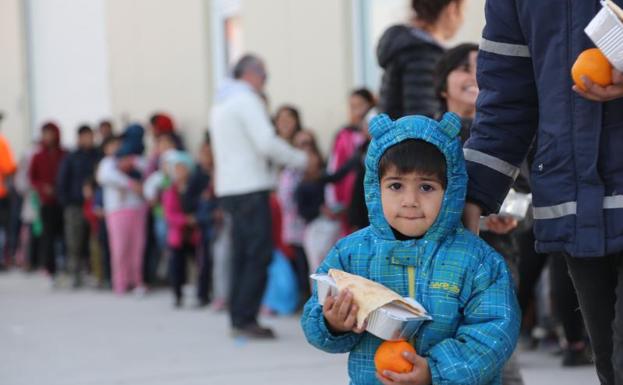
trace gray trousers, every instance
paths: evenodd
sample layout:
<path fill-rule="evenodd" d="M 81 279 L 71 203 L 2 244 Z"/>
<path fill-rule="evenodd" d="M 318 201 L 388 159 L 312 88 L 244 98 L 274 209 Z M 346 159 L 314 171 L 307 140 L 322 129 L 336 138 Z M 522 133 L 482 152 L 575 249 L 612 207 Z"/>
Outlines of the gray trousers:
<path fill-rule="evenodd" d="M 69 272 L 74 275 L 75 278 L 79 278 L 81 272 L 86 258 L 84 254 L 85 250 L 85 236 L 88 229 L 88 225 L 84 217 L 82 207 L 78 205 L 72 205 L 65 207 L 64 212 L 65 239 L 69 263 Z"/>

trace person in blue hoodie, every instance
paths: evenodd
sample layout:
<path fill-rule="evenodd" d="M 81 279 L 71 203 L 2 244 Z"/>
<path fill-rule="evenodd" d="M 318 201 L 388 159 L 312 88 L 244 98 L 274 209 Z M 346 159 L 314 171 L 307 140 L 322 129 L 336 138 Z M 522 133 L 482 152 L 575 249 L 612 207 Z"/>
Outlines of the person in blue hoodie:
<path fill-rule="evenodd" d="M 346 289 L 339 296 L 327 298 L 323 307 L 318 302 L 316 290 L 306 305 L 301 323 L 307 340 L 315 347 L 330 353 L 350 353 L 348 367 L 351 384 L 501 384 L 501 369 L 515 348 L 520 324 L 520 314 L 511 277 L 503 258 L 482 240 L 464 227 L 461 221 L 467 186 L 467 177 L 460 138 L 461 121 L 454 113 L 446 113 L 440 122 L 421 116 L 408 116 L 393 122 L 387 115 L 380 115 L 371 122 L 370 131 L 372 138 L 366 158 L 365 195 L 371 225 L 339 241 L 318 269 L 318 273 L 326 273 L 332 267 L 379 282 L 399 294 L 416 299 L 427 309 L 433 320 L 424 324 L 414 338 L 415 354 L 405 353 L 405 357 L 415 365 L 412 372 L 401 374 L 391 372 L 375 373 L 373 357 L 382 340 L 367 332 L 355 328 L 357 306 Z"/>

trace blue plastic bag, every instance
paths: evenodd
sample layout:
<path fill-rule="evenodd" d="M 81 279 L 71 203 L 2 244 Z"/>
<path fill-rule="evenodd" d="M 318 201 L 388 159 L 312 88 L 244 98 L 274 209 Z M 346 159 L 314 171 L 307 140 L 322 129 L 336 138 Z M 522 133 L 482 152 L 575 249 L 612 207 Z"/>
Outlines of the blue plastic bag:
<path fill-rule="evenodd" d="M 299 294 L 297 281 L 295 272 L 294 272 L 290 263 L 282 252 L 275 250 L 273 254 L 273 259 L 268 269 L 268 280 L 262 303 L 267 308 L 280 315 L 286 315 L 293 314 L 296 310 L 298 303 L 298 298 Z"/>

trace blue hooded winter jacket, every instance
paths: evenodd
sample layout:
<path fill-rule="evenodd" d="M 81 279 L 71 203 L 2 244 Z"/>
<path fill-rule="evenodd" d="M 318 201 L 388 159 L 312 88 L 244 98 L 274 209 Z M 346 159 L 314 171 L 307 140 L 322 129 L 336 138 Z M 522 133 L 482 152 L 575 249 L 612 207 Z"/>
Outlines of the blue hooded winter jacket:
<path fill-rule="evenodd" d="M 536 149 L 530 177 L 533 195 L 536 247 L 541 253 L 566 252 L 575 257 L 598 257 L 623 251 L 623 102 L 623 98 L 604 103 L 590 101 L 573 92 L 570 70 L 578 55 L 585 49 L 595 47 L 583 30 L 601 7 L 599 0 L 566 1 L 558 0 L 487 0 L 485 8 L 486 23 L 479 51 L 477 74 L 480 91 L 477 103 L 477 113 L 465 151 L 469 179 L 468 200 L 478 203 L 486 213 L 497 212 L 533 143 Z M 623 6 L 623 0 L 614 0 L 619 6 Z"/>
<path fill-rule="evenodd" d="M 423 325 L 416 335 L 415 347 L 419 355 L 427 358 L 434 384 L 500 384 L 501 369 L 514 350 L 519 331 L 520 315 L 510 274 L 503 258 L 483 241 L 463 227 L 461 220 L 467 183 L 467 178 L 459 135 L 460 121 L 456 115 L 449 113 L 439 122 L 420 116 L 412 116 L 393 121 L 383 114 L 371 121 L 370 130 L 372 137 L 366 160 L 365 192 L 371 225 L 339 241 L 319 267 L 318 272 L 326 272 L 333 267 L 371 279 L 384 285 L 404 296 L 409 296 L 409 270 L 413 271 L 415 297 L 428 311 L 434 320 Z M 378 169 L 379 159 L 388 148 L 407 139 L 420 139 L 437 146 L 446 158 L 448 181 L 440 212 L 435 222 L 422 238 L 403 241 L 397 240 L 383 214 Z M 379 384 L 375 376 L 373 357 L 382 340 L 369 333 L 334 335 L 328 330 L 315 291 L 303 310 L 302 327 L 309 342 L 318 348 L 331 353 L 350 353 L 348 369 L 351 383 L 356 385 Z"/>

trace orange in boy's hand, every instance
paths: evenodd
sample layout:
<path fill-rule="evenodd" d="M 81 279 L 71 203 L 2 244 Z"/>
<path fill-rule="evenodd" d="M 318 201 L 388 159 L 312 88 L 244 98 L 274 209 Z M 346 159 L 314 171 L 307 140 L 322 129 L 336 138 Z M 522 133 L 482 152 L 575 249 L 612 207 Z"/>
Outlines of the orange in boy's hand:
<path fill-rule="evenodd" d="M 612 72 L 613 68 L 608 60 L 598 48 L 591 48 L 582 52 L 578 57 L 572 67 L 571 72 L 574 82 L 581 90 L 586 91 L 586 86 L 582 80 L 582 76 L 585 76 L 593 82 L 604 87 L 612 84 Z"/>
<path fill-rule="evenodd" d="M 415 353 L 415 350 L 412 345 L 405 341 L 385 341 L 377 349 L 374 357 L 374 361 L 377 372 L 382 375 L 385 370 L 386 370 L 398 373 L 407 373 L 413 370 L 413 364 L 403 357 L 404 351 Z"/>

